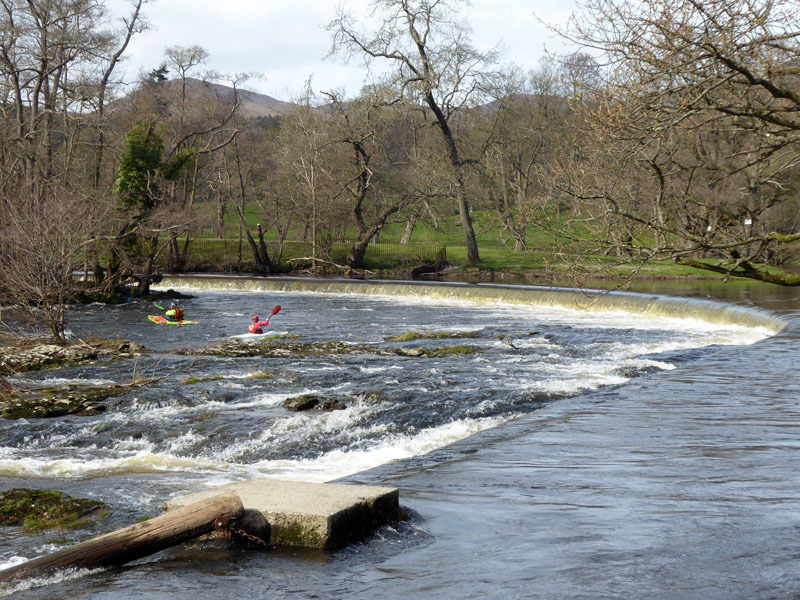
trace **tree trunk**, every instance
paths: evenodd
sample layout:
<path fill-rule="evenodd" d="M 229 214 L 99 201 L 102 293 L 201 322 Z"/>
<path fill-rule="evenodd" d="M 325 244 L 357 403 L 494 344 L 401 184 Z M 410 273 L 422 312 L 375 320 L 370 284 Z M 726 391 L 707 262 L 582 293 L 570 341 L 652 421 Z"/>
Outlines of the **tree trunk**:
<path fill-rule="evenodd" d="M 257 231 L 258 243 L 254 240 L 248 229 L 244 229 L 247 241 L 252 251 L 255 264 L 255 272 L 259 274 L 268 274 L 272 272 L 273 268 L 265 241 L 261 223 L 257 224 Z"/>
<path fill-rule="evenodd" d="M 458 185 L 456 193 L 458 204 L 461 224 L 465 237 L 467 260 L 469 264 L 478 264 L 480 261 L 477 242 L 473 227 L 468 203 L 463 193 L 462 186 Z"/>
<path fill-rule="evenodd" d="M 418 217 L 417 213 L 413 212 L 409 217 L 407 221 L 405 226 L 403 235 L 400 241 L 400 245 L 407 245 L 410 243 L 415 227 Z"/>
<path fill-rule="evenodd" d="M 62 568 L 81 568 L 90 569 L 124 564 L 181 543 L 185 542 L 212 531 L 218 518 L 233 519 L 240 518 L 245 512 L 238 494 L 230 493 L 214 497 L 102 536 L 4 570 L 0 574 L 0 582 L 23 576 L 39 576 Z"/>
<path fill-rule="evenodd" d="M 349 252 L 346 259 L 346 264 L 352 268 L 358 269 L 363 268 L 365 254 L 370 240 L 369 238 L 367 239 L 357 239 L 354 243 Z"/>
<path fill-rule="evenodd" d="M 150 294 L 150 286 L 152 279 L 155 258 L 152 255 L 147 257 L 144 266 L 143 275 L 137 284 L 136 294 L 139 298 Z"/>
<path fill-rule="evenodd" d="M 450 162 L 455 171 L 455 194 L 458 205 L 462 229 L 464 233 L 467 258 L 469 264 L 478 264 L 480 260 L 477 242 L 471 219 L 469 205 L 464 192 L 464 168 L 453 133 L 447 118 L 431 92 L 427 92 L 425 96 L 426 102 L 435 115 L 449 152 Z"/>
<path fill-rule="evenodd" d="M 224 223 L 227 204 L 227 197 L 223 196 L 223 194 L 219 194 L 217 201 L 217 217 L 216 238 L 221 240 L 224 236 L 225 222 Z"/>

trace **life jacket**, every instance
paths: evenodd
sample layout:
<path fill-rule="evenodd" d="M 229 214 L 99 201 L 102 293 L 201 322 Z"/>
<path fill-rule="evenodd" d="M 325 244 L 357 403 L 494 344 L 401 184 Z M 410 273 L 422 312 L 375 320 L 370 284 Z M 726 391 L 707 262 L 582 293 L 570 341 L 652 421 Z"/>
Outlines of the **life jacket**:
<path fill-rule="evenodd" d="M 181 309 L 177 307 L 173 310 L 175 310 L 175 321 L 179 321 L 183 319 L 184 315 Z"/>
<path fill-rule="evenodd" d="M 250 333 L 259 334 L 263 333 L 263 332 L 261 328 L 258 324 L 254 323 L 253 323 L 249 325 L 248 330 Z"/>

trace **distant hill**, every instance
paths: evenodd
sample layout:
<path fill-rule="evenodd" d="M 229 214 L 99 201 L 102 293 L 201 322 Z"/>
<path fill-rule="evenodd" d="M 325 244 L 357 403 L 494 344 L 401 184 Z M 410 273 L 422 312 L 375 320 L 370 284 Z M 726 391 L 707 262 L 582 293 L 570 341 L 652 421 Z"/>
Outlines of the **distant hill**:
<path fill-rule="evenodd" d="M 175 79 L 145 84 L 130 95 L 120 99 L 114 103 L 118 108 L 129 107 L 133 104 L 140 104 L 155 101 L 160 105 L 162 110 L 174 116 L 177 112 L 180 95 L 180 79 Z M 207 108 L 218 106 L 221 111 L 227 112 L 234 98 L 234 88 L 216 83 L 207 82 L 192 78 L 186 78 L 187 106 L 201 106 Z M 236 90 L 240 104 L 239 115 L 249 119 L 279 117 L 286 115 L 296 106 L 292 103 L 279 100 L 267 95 L 241 89 Z"/>
<path fill-rule="evenodd" d="M 242 115 L 248 118 L 256 117 L 277 116 L 282 116 L 287 114 L 297 106 L 289 102 L 279 100 L 267 95 L 241 89 L 236 90 L 241 105 L 240 110 Z M 193 79 L 188 80 L 194 86 L 209 86 L 216 91 L 219 97 L 223 98 L 228 101 L 232 101 L 234 93 L 233 88 L 220 84 L 210 83 L 206 83 Z M 177 84 L 176 80 L 169 83 Z"/>

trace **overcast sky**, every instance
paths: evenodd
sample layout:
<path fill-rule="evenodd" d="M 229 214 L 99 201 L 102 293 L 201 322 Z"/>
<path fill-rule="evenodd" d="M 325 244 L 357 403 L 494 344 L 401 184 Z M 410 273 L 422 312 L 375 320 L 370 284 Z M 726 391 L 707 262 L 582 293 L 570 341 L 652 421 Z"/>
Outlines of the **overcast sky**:
<path fill-rule="evenodd" d="M 144 13 L 151 26 L 150 30 L 136 37 L 126 53 L 127 59 L 124 66 L 130 81 L 140 72 L 149 72 L 163 63 L 163 52 L 166 47 L 199 45 L 209 52 L 208 68 L 224 73 L 259 72 L 264 79 L 250 81 L 243 87 L 283 100 L 297 98 L 310 76 L 314 91 L 343 89 L 351 96 L 359 92 L 366 73 L 357 61 L 345 66 L 340 59 L 324 59 L 330 47 L 331 37 L 325 27 L 335 16 L 337 7 L 341 5 L 356 15 L 366 15 L 371 0 L 152 0 L 144 9 Z M 529 68 L 535 68 L 546 50 L 564 50 L 562 43 L 551 35 L 538 19 L 553 24 L 564 24 L 574 8 L 574 0 L 472 0 L 470 7 L 464 3 L 462 14 L 471 27 L 473 45 L 484 51 L 501 44 L 503 61 Z M 127 0 L 105 0 L 113 15 L 120 16 L 128 12 Z"/>

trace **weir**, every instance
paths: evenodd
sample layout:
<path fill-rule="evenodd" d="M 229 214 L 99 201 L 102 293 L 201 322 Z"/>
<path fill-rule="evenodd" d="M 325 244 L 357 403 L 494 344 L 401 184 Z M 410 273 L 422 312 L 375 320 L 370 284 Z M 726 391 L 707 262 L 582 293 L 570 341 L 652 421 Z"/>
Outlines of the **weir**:
<path fill-rule="evenodd" d="M 692 319 L 718 324 L 765 328 L 775 335 L 788 327 L 788 320 L 764 310 L 732 304 L 698 299 L 670 297 L 651 294 L 550 287 L 480 284 L 395 281 L 299 278 L 293 277 L 253 277 L 210 275 L 170 275 L 164 277 L 155 289 L 183 288 L 257 292 L 306 292 L 413 298 L 422 301 L 465 301 L 480 304 L 495 303 L 513 305 L 558 307 L 584 312 L 619 312 L 669 318 Z"/>

